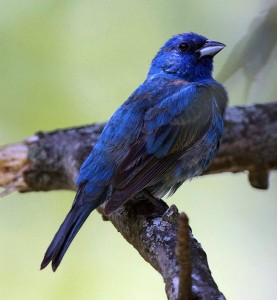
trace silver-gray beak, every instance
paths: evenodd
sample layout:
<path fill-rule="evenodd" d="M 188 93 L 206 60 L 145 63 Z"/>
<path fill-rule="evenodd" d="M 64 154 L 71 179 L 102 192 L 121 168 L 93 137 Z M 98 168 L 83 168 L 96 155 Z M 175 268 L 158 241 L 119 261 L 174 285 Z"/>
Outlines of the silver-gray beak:
<path fill-rule="evenodd" d="M 215 55 L 223 49 L 226 45 L 222 43 L 216 41 L 208 40 L 207 40 L 203 46 L 195 52 L 199 53 L 200 56 L 198 57 L 200 58 L 204 56 L 213 56 Z"/>

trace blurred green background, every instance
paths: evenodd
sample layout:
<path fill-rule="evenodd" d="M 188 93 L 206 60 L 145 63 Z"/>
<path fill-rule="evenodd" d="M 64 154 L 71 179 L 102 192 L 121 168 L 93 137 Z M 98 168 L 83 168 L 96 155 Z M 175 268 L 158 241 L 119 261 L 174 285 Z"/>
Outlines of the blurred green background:
<path fill-rule="evenodd" d="M 232 56 L 253 32 L 259 16 L 263 17 L 274 3 L 267 0 L 206 1 L 102 1 L 0 0 L 0 145 L 22 140 L 40 130 L 49 130 L 107 120 L 115 110 L 145 78 L 151 60 L 159 48 L 168 38 L 177 33 L 193 31 L 227 44 L 227 48 L 215 58 L 215 78 L 225 64 L 232 62 Z M 83 300 L 90 299 L 105 300 L 110 299 L 157 300 L 166 299 L 162 279 L 116 231 L 109 222 L 103 222 L 96 212 L 88 219 L 67 253 L 63 262 L 55 275 L 50 268 L 39 272 L 40 262 L 49 243 L 71 205 L 75 193 L 65 191 L 42 193 L 12 194 L 0 200 L 0 299 L 62 299 Z M 185 184 L 168 202 L 187 212 L 195 236 L 202 244 L 207 253 L 213 275 L 220 288 L 228 299 L 277 299 L 277 217 L 277 176 L 273 173 L 270 178 L 270 189 L 266 191 L 255 190 L 248 185 L 247 174 L 227 174 L 202 177 Z M 257 65 L 255 81 L 247 84 L 247 73 L 240 70 L 226 82 L 232 105 L 266 102 L 276 100 L 276 47 Z M 253 58 L 270 44 L 258 38 L 248 52 Z"/>

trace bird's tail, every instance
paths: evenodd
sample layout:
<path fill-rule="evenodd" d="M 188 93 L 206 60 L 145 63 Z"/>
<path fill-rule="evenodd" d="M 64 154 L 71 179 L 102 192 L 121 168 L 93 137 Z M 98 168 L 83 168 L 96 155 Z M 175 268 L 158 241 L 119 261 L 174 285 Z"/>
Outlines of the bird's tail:
<path fill-rule="evenodd" d="M 52 267 L 53 271 L 56 271 L 65 253 L 79 230 L 93 209 L 100 205 L 98 201 L 92 201 L 79 205 L 75 201 L 71 209 L 57 232 L 54 237 L 46 252 L 43 260 L 41 264 L 41 269 L 45 268 L 52 260 Z"/>

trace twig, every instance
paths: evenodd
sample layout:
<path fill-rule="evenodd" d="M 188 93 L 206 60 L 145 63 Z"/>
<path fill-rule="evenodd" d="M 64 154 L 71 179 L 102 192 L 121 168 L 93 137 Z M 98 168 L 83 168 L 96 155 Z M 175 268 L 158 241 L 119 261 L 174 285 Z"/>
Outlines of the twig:
<path fill-rule="evenodd" d="M 185 213 L 181 213 L 179 217 L 178 223 L 177 240 L 176 252 L 177 260 L 179 264 L 179 287 L 178 300 L 187 300 L 192 298 L 192 292 L 191 294 L 192 289 L 191 278 L 192 268 L 190 248 L 190 234 L 189 221 L 187 216 Z"/>

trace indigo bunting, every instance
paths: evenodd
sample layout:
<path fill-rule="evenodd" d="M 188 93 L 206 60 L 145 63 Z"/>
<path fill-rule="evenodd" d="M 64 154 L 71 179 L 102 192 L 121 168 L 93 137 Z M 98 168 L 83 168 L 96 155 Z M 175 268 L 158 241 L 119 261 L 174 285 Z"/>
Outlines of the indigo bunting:
<path fill-rule="evenodd" d="M 70 244 L 82 225 L 93 210 L 105 202 L 105 215 L 111 214 L 130 199 L 139 199 L 143 197 L 150 197 L 160 198 L 167 194 L 171 195 L 181 186 L 184 181 L 200 174 L 208 166 L 215 155 L 219 146 L 223 130 L 223 116 L 228 100 L 227 94 L 223 86 L 212 78 L 213 62 L 213 56 L 226 46 L 221 43 L 209 40 L 203 36 L 193 33 L 185 33 L 174 36 L 166 42 L 153 59 L 146 79 L 117 110 L 107 123 L 96 144 L 81 167 L 76 183 L 78 188 L 72 207 L 47 250 L 41 265 L 41 269 L 45 268 L 52 260 L 52 270 L 56 270 Z"/>

